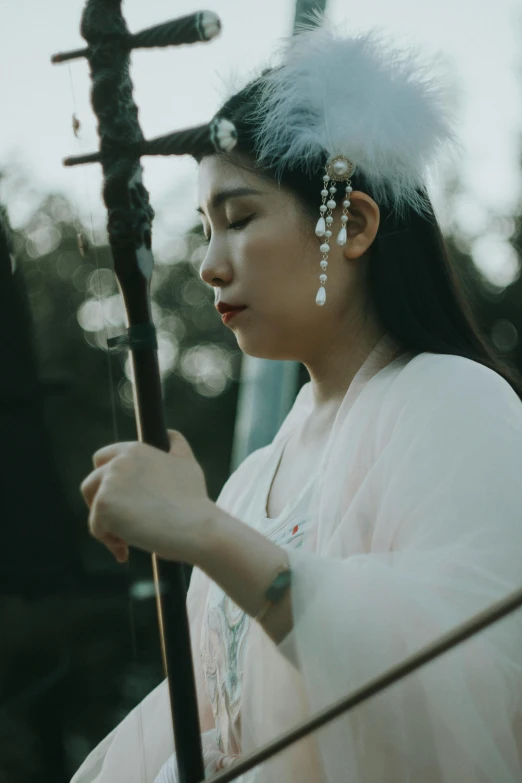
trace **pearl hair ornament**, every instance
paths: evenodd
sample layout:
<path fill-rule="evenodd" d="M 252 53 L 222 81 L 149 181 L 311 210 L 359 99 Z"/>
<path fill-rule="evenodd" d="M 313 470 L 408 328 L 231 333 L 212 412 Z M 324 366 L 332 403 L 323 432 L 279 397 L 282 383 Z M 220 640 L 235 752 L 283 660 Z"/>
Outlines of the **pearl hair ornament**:
<path fill-rule="evenodd" d="M 328 255 L 330 251 L 330 239 L 333 233 L 331 228 L 333 223 L 332 211 L 336 208 L 337 204 L 334 197 L 337 191 L 334 182 L 346 182 L 345 191 L 346 195 L 343 204 L 343 214 L 341 218 L 342 226 L 336 240 L 337 244 L 342 247 L 346 244 L 347 238 L 346 225 L 348 221 L 348 209 L 350 205 L 349 197 L 352 191 L 350 178 L 355 170 L 355 166 L 346 156 L 338 155 L 329 160 L 326 165 L 326 173 L 323 177 L 323 187 L 321 191 L 322 203 L 319 208 L 320 216 L 315 229 L 315 234 L 323 240 L 319 250 L 323 255 L 320 265 L 322 270 L 320 277 L 320 286 L 316 296 L 316 304 L 323 307 L 326 302 L 326 295 L 325 284 L 328 278 L 326 272 L 328 265 Z"/>

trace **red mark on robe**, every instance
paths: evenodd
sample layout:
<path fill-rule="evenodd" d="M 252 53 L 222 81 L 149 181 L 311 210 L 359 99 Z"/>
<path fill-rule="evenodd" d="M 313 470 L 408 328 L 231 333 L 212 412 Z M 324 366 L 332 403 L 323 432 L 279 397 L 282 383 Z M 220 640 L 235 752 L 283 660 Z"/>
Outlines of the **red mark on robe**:
<path fill-rule="evenodd" d="M 294 535 L 298 530 L 298 525 L 296 525 L 293 529 L 292 534 Z"/>

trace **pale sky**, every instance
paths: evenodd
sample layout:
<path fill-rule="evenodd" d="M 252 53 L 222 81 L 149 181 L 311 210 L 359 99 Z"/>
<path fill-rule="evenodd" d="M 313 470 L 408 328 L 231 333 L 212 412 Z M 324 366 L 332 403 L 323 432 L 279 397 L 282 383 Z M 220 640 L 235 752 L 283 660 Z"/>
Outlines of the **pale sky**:
<path fill-rule="evenodd" d="M 521 0 L 422 0 L 367 0 L 363 3 L 346 0 L 329 0 L 328 15 L 355 32 L 376 26 L 405 42 L 410 41 L 449 60 L 460 96 L 460 135 L 466 151 L 458 170 L 466 188 L 455 216 L 463 233 L 477 239 L 477 259 L 482 252 L 483 263 L 504 268 L 504 278 L 513 262 L 502 250 L 502 233 L 485 245 L 481 230 L 489 213 L 501 217 L 508 216 L 522 194 L 517 158 L 519 140 L 522 135 L 522 59 L 518 45 L 522 32 Z M 53 189 L 69 195 L 83 219 L 93 218 L 95 226 L 106 222 L 101 199 L 101 169 L 98 164 L 66 170 L 61 164 L 62 157 L 97 150 L 95 122 L 89 102 L 88 66 L 85 60 L 52 67 L 50 55 L 85 45 L 78 32 L 83 0 L 1 0 L 0 17 L 0 98 L 2 109 L 0 140 L 0 167 L 19 166 L 31 176 L 36 195 Z M 134 52 L 132 73 L 143 132 L 147 138 L 208 121 L 220 105 L 231 82 L 240 87 L 263 66 L 282 37 L 291 33 L 294 0 L 212 0 L 200 6 L 195 0 L 126 0 L 124 10 L 131 32 L 207 7 L 221 15 L 223 34 L 213 42 L 174 49 Z M 157 213 L 154 242 L 159 254 L 195 221 L 197 165 L 189 158 L 144 158 L 144 180 Z M 18 203 L 4 190 L 0 198 L 7 201 L 14 226 L 22 224 L 33 203 L 29 193 Z M 435 182 L 432 195 L 443 224 L 448 219 Z M 71 117 L 75 110 L 82 124 L 79 142 L 72 133 Z"/>

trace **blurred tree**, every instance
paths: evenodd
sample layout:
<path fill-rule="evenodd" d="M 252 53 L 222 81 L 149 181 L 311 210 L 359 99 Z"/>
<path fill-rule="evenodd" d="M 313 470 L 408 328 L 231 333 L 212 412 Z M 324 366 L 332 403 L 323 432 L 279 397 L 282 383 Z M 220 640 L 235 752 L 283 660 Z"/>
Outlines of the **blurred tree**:
<path fill-rule="evenodd" d="M 32 319 L 23 278 L 13 251 L 11 231 L 6 211 L 0 207 L 0 331 L 4 336 L 2 347 L 2 372 L 0 376 L 0 462 L 4 466 L 0 476 L 0 515 L 3 546 L 0 550 L 0 591 L 4 594 L 12 592 L 32 596 L 63 588 L 72 581 L 76 549 L 70 536 L 69 513 L 53 455 L 44 413 L 45 387 L 40 383 L 32 334 Z"/>

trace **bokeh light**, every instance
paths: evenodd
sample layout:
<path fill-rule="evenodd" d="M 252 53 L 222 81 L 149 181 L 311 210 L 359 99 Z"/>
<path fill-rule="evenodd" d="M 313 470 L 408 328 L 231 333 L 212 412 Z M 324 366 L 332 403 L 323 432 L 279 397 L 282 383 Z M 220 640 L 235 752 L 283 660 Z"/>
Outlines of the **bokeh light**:
<path fill-rule="evenodd" d="M 499 352 L 504 353 L 509 353 L 513 351 L 517 348 L 519 340 L 518 331 L 514 324 L 510 321 L 506 319 L 498 319 L 493 325 L 491 332 L 491 338 L 493 343 Z"/>
<path fill-rule="evenodd" d="M 228 388 L 233 371 L 230 353 L 221 347 L 210 344 L 201 344 L 185 351 L 180 361 L 180 367 L 181 373 L 185 379 L 192 383 L 201 395 L 207 397 L 217 397 Z"/>
<path fill-rule="evenodd" d="M 520 261 L 516 252 L 512 245 L 503 238 L 495 234 L 487 234 L 476 239 L 472 245 L 472 256 L 475 264 L 490 282 L 499 287 L 506 287 L 513 283 L 520 276 Z"/>

